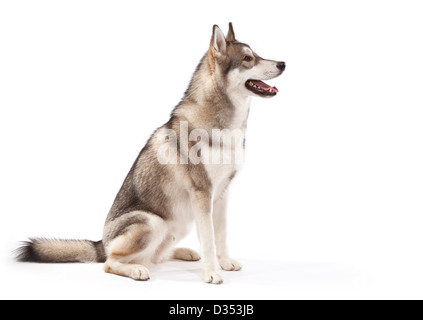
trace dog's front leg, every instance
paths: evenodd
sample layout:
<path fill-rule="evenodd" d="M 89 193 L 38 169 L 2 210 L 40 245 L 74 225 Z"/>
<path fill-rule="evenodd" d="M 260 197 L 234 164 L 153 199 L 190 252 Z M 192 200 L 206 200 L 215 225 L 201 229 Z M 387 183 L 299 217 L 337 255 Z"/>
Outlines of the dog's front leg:
<path fill-rule="evenodd" d="M 208 283 L 221 284 L 223 280 L 216 257 L 216 251 L 214 233 L 212 213 L 213 211 L 212 197 L 209 192 L 196 190 L 191 193 L 191 200 L 194 211 L 194 216 L 201 248 L 201 255 L 203 262 L 203 280 Z"/>
<path fill-rule="evenodd" d="M 241 270 L 242 266 L 239 262 L 229 257 L 227 242 L 227 199 L 228 195 L 226 191 L 226 194 L 221 198 L 214 203 L 213 214 L 213 218 L 215 237 L 216 244 L 217 256 L 219 263 L 223 270 L 230 271 L 237 271 Z"/>

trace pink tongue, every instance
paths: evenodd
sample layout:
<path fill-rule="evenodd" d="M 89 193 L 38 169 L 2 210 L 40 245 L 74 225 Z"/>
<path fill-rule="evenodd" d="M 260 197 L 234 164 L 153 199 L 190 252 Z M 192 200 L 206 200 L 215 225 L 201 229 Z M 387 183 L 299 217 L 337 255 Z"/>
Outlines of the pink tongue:
<path fill-rule="evenodd" d="M 271 89 L 277 93 L 279 92 L 277 88 L 275 87 L 271 87 L 262 81 L 258 80 L 251 80 L 254 84 L 267 92 Z"/>

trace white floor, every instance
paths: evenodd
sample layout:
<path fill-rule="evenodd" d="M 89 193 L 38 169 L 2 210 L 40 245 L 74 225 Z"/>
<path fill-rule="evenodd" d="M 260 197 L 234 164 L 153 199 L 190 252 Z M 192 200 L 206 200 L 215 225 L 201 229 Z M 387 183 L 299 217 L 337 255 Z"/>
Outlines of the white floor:
<path fill-rule="evenodd" d="M 170 261 L 151 270 L 151 281 L 139 282 L 125 278 L 103 273 L 100 264 L 58 264 L 54 265 L 38 264 L 25 264 L 9 261 L 1 266 L 1 280 L 0 299 L 174 299 L 382 299 L 390 299 L 423 298 L 422 287 L 423 279 L 420 273 L 406 272 L 389 275 L 376 268 L 362 269 L 347 264 L 327 263 L 240 259 L 245 266 L 241 272 L 224 272 L 225 282 L 221 285 L 210 285 L 201 282 L 201 262 L 191 262 Z"/>

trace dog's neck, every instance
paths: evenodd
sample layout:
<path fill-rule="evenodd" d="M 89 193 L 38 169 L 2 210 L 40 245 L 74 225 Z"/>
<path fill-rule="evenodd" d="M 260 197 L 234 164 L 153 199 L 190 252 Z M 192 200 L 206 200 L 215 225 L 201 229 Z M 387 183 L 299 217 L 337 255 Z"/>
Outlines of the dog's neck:
<path fill-rule="evenodd" d="M 175 115 L 182 115 L 189 120 L 200 119 L 210 125 L 210 124 L 222 129 L 233 129 L 238 128 L 242 129 L 246 127 L 249 112 L 251 97 L 243 95 L 241 92 L 228 87 L 227 81 L 219 68 L 215 67 L 212 71 L 210 67 L 209 55 L 206 54 L 201 61 L 196 70 L 193 76 L 190 84 L 181 102 L 174 110 Z"/>

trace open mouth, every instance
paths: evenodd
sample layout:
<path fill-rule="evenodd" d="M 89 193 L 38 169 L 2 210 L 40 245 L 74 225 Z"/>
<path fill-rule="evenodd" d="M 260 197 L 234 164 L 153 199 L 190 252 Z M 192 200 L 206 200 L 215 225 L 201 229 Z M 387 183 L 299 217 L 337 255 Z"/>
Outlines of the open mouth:
<path fill-rule="evenodd" d="M 258 95 L 268 97 L 275 96 L 279 91 L 276 87 L 272 87 L 260 80 L 253 80 L 251 79 L 247 81 L 245 85 L 246 85 L 247 89 Z"/>

